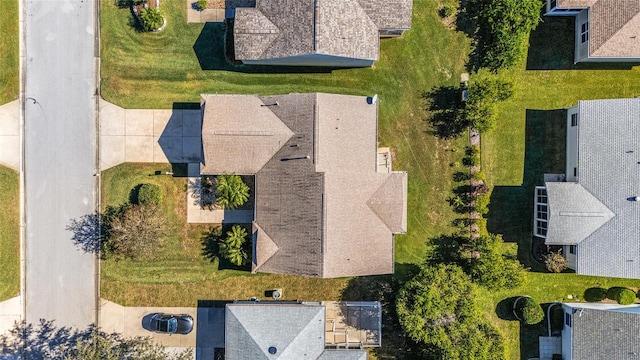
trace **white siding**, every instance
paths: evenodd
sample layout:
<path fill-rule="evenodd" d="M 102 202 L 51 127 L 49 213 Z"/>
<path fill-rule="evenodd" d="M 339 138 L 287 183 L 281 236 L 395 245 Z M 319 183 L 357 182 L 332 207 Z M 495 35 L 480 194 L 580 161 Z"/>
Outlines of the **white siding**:
<path fill-rule="evenodd" d="M 576 16 L 575 21 L 575 52 L 574 61 L 575 63 L 579 62 L 584 61 L 589 57 L 589 41 L 582 43 L 581 34 L 582 23 L 583 24 L 589 21 L 589 10 L 583 10 Z"/>
<path fill-rule="evenodd" d="M 579 123 L 580 119 L 578 106 L 575 106 L 567 110 L 567 127 L 566 150 L 566 168 L 565 173 L 567 182 L 577 182 L 577 177 L 573 175 L 575 174 L 579 177 L 578 161 L 579 157 L 578 150 L 578 137 Z M 578 116 L 578 122 L 577 126 L 572 126 L 572 116 L 574 115 Z M 574 172 L 574 168 L 577 170 Z"/>
<path fill-rule="evenodd" d="M 565 245 L 562 249 L 562 255 L 566 258 L 568 267 L 571 269 L 576 270 L 577 260 L 577 255 L 578 249 L 577 245 L 575 246 L 576 254 L 571 254 L 570 251 L 570 247 L 569 245 Z"/>

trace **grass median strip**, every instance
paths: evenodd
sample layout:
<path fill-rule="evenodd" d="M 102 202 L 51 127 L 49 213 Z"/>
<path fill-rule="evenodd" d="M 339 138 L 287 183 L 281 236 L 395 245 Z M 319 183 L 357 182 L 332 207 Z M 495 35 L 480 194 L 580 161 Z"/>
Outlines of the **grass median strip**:
<path fill-rule="evenodd" d="M 17 172 L 6 167 L 0 166 L 0 205 L 0 244 L 0 301 L 5 300 L 18 295 L 20 291 L 20 240 L 19 227 L 20 223 L 19 214 L 19 177 Z"/>
<path fill-rule="evenodd" d="M 18 12 L 18 0 L 2 0 L 0 3 L 0 35 L 0 66 L 0 105 L 16 99 L 19 91 L 19 35 Z"/>

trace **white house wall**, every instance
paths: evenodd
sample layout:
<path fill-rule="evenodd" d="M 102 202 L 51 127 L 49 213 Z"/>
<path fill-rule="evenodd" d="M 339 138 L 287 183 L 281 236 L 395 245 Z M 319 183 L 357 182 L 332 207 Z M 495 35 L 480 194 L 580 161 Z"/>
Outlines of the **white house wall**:
<path fill-rule="evenodd" d="M 575 18 L 575 54 L 574 59 L 575 63 L 587 60 L 589 56 L 589 40 L 584 43 L 581 42 L 581 28 L 582 24 L 589 21 L 589 10 L 582 10 Z"/>
<path fill-rule="evenodd" d="M 578 106 L 575 106 L 567 109 L 567 126 L 566 149 L 566 168 L 565 173 L 567 182 L 576 182 L 577 178 L 574 174 L 574 168 L 577 168 L 577 174 L 579 177 L 578 160 L 578 141 L 579 117 Z M 571 119 L 573 114 L 578 114 L 578 126 L 571 126 Z"/>
<path fill-rule="evenodd" d="M 562 307 L 564 311 L 563 314 L 563 327 L 561 335 L 562 339 L 562 360 L 572 360 L 572 328 L 566 324 L 566 314 L 569 314 L 573 316 L 572 312 L 573 312 L 571 307 L 568 307 L 563 304 Z"/>
<path fill-rule="evenodd" d="M 575 270 L 576 270 L 577 260 L 577 245 L 576 248 L 576 254 L 571 254 L 570 251 L 570 246 L 566 245 L 562 247 L 562 254 L 566 259 L 568 268 Z"/>

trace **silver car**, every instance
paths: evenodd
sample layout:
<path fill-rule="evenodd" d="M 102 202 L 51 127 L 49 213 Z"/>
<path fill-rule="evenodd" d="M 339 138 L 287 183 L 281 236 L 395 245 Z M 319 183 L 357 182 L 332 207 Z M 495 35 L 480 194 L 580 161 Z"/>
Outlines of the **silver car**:
<path fill-rule="evenodd" d="M 160 313 L 154 313 L 150 320 L 150 330 L 158 333 L 173 334 L 181 334 L 186 335 L 192 331 L 194 322 L 192 317 L 187 314 L 177 314 L 179 315 Z"/>

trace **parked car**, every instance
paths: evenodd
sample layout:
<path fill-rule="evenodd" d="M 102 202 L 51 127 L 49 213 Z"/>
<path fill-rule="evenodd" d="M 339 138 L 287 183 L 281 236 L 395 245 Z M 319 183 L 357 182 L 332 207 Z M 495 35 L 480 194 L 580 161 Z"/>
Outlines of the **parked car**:
<path fill-rule="evenodd" d="M 181 334 L 185 335 L 189 333 L 193 330 L 193 318 L 187 314 L 177 314 L 179 315 L 160 313 L 154 313 L 150 320 L 150 330 L 157 333 L 174 334 Z"/>

